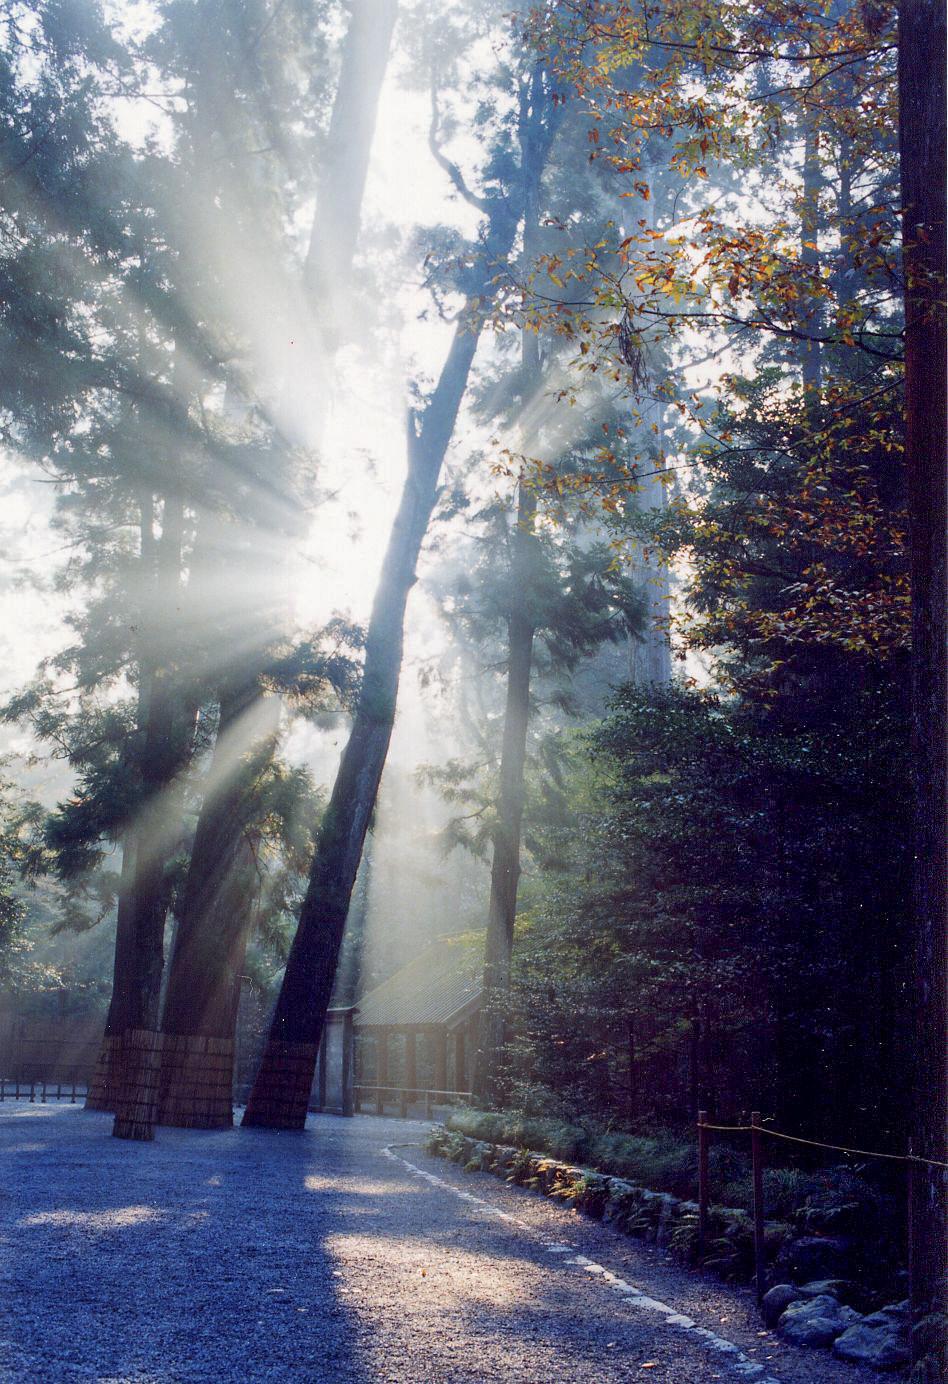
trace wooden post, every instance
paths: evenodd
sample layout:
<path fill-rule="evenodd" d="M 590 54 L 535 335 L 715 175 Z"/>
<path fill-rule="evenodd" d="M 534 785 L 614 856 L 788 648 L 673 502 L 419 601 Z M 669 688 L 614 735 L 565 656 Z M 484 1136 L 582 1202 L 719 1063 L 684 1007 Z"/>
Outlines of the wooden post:
<path fill-rule="evenodd" d="M 466 1087 L 466 1064 L 465 1033 L 462 1027 L 455 1033 L 455 1076 L 453 1087 L 454 1091 L 464 1091 Z"/>
<path fill-rule="evenodd" d="M 377 1031 L 376 1042 L 377 1051 L 376 1094 L 376 1113 L 381 1116 L 384 1112 L 384 1096 L 382 1088 L 389 1085 L 389 1030 L 384 1028 Z"/>
<path fill-rule="evenodd" d="M 760 1111 L 753 1111 L 751 1117 L 754 1242 L 755 1270 L 757 1301 L 761 1301 L 764 1296 L 766 1285 L 763 1177 L 763 1162 L 762 1139 L 760 1130 L 761 1116 Z"/>
<path fill-rule="evenodd" d="M 324 1027 L 317 1060 L 317 1110 L 322 1112 L 326 1109 L 327 1089 L 327 1057 L 328 1039 L 330 1028 L 328 1022 Z"/>
<path fill-rule="evenodd" d="M 708 1132 L 706 1127 L 708 1119 L 708 1111 L 698 1110 L 698 1201 L 699 1209 L 698 1232 L 698 1257 L 704 1256 L 707 1247 L 709 1199 L 708 1176 L 709 1167 L 708 1156 Z"/>
<path fill-rule="evenodd" d="M 417 1072 L 417 1033 L 413 1030 L 405 1034 L 405 1083 L 410 1095 L 410 1099 L 414 1101 L 418 1083 Z"/>
<path fill-rule="evenodd" d="M 447 1032 L 442 1029 L 432 1034 L 434 1049 L 434 1089 L 439 1092 L 445 1092 L 447 1088 Z"/>
<path fill-rule="evenodd" d="M 402 1119 L 408 1119 L 408 1105 L 409 1095 L 407 1081 L 407 1054 L 408 1042 L 407 1035 L 403 1033 L 403 1050 L 401 1068 L 399 1096 L 399 1114 Z"/>
<path fill-rule="evenodd" d="M 913 1249 L 915 1242 L 914 1228 L 915 1176 L 915 1166 L 911 1157 L 913 1153 L 913 1141 L 910 1136 L 907 1149 L 909 1160 L 906 1165 L 907 1216 L 906 1223 L 907 1245 L 907 1256 L 906 1261 L 910 1284 L 913 1280 L 914 1265 L 913 1260 Z"/>

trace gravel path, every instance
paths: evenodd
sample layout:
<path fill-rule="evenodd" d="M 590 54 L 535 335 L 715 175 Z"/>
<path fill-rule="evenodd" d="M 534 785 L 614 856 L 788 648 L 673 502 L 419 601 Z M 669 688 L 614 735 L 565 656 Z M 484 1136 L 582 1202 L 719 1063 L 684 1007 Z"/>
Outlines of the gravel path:
<path fill-rule="evenodd" d="M 798 1351 L 762 1332 L 748 1295 L 681 1270 L 661 1254 L 487 1175 L 468 1175 L 421 1152 L 422 1125 L 394 1120 L 313 1118 L 305 1136 L 256 1131 L 208 1133 L 159 1129 L 154 1145 L 111 1140 L 110 1118 L 67 1106 L 0 1105 L 0 1379 L 39 1381 L 233 1381 L 284 1380 L 551 1384 L 612 1384 L 633 1379 L 678 1384 L 776 1380 L 780 1384 L 878 1384 L 878 1377 L 834 1362 L 825 1352 Z"/>

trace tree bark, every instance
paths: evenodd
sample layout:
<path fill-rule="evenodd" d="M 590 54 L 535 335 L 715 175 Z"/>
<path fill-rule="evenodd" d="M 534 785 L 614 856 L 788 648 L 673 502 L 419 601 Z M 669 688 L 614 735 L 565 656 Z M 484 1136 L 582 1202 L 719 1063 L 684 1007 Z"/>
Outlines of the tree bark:
<path fill-rule="evenodd" d="M 822 180 L 820 162 L 820 135 L 817 114 L 804 104 L 803 114 L 804 130 L 803 177 L 800 232 L 800 263 L 809 277 L 818 275 L 820 259 L 818 245 L 820 222 L 819 194 Z M 812 412 L 819 404 L 822 381 L 822 346 L 819 340 L 806 340 L 801 343 L 801 369 L 805 406 Z M 813 337 L 820 337 L 823 319 L 822 301 L 811 297 L 807 302 L 807 314 L 801 326 L 805 333 Z"/>
<path fill-rule="evenodd" d="M 397 13 L 397 0 L 353 0 L 317 196 L 317 205 L 304 272 L 304 287 L 318 314 L 323 347 L 331 357 L 339 342 L 342 323 L 348 318 L 347 301 L 351 285 L 351 269 L 358 233 L 379 100 Z"/>
<path fill-rule="evenodd" d="M 948 966 L 946 962 L 946 869 L 948 750 L 946 743 L 946 631 L 948 624 L 946 593 L 946 342 L 945 279 L 946 48 L 945 9 L 939 0 L 904 0 L 900 8 L 899 59 L 899 133 L 903 219 L 903 260 L 905 279 L 905 364 L 906 460 L 910 518 L 913 640 L 912 727 L 914 743 L 915 853 L 913 902 L 915 945 L 915 1055 L 913 1149 L 922 1158 L 948 1161 Z M 945 1169 L 922 1164 L 914 1169 L 910 1257 L 913 1318 L 946 1311 L 946 1247 L 948 1243 L 948 1192 Z M 935 1380 L 946 1363 L 944 1317 L 939 1342 L 920 1330 L 913 1333 L 913 1351 L 921 1378 Z"/>
<path fill-rule="evenodd" d="M 113 1003 L 118 984 L 117 978 L 133 965 L 134 930 L 133 922 L 136 835 L 134 826 L 129 826 L 122 839 L 122 864 L 117 905 L 116 936 L 113 960 L 113 989 L 95 1069 L 88 1091 L 84 1108 L 89 1111 L 114 1112 L 113 1063 L 120 1061 L 120 1035 L 117 1029 L 117 1004 Z"/>
<path fill-rule="evenodd" d="M 206 1129 L 231 1126 L 234 1040 L 240 977 L 249 936 L 257 887 L 257 870 L 250 835 L 257 812 L 257 788 L 272 759 L 279 729 L 280 701 L 276 696 L 262 697 L 256 679 L 230 689 L 221 699 L 220 722 L 210 774 L 210 784 L 198 819 L 172 955 L 162 1024 L 163 1042 L 158 1122 Z"/>
<path fill-rule="evenodd" d="M 489 297 L 495 264 L 509 253 L 517 222 L 501 201 L 492 218 L 483 278 L 459 322 L 441 377 L 419 421 L 411 415 L 408 433 L 408 472 L 377 587 L 367 636 L 363 682 L 355 717 L 320 832 L 307 891 L 260 1068 L 243 1119 L 245 1125 L 303 1129 L 317 1052 L 332 991 L 350 899 L 392 732 L 402 657 L 404 616 L 420 550 L 435 502 L 440 472 L 468 380 L 480 330 L 470 322 L 480 303 Z"/>
<path fill-rule="evenodd" d="M 121 1065 L 122 1040 L 126 1030 L 156 1030 L 164 956 L 164 928 L 168 902 L 165 873 L 174 833 L 168 827 L 176 815 L 171 790 L 187 754 L 191 728 L 181 703 L 173 667 L 170 631 L 165 621 L 176 603 L 180 587 L 183 532 L 183 503 L 180 496 L 167 496 L 163 504 L 161 537 L 155 542 L 153 531 L 153 501 L 150 495 L 142 502 L 141 563 L 154 604 L 139 664 L 138 753 L 134 770 L 140 781 L 142 803 L 136 817 L 124 833 L 122 876 L 118 904 L 112 994 L 96 1073 L 86 1105 L 93 1110 L 114 1110 L 116 1077 Z"/>
<path fill-rule="evenodd" d="M 125 1117 L 116 1094 L 116 1068 L 127 1097 L 136 1083 L 131 1069 L 125 1074 L 125 1034 L 138 1034 L 130 1061 L 145 1051 L 141 1034 L 157 1033 L 163 968 L 165 923 L 168 906 L 166 867 L 180 828 L 180 808 L 176 799 L 175 781 L 187 757 L 193 726 L 193 715 L 186 714 L 175 664 L 175 621 L 170 617 L 179 600 L 182 562 L 184 507 L 180 493 L 166 496 L 162 511 L 162 531 L 158 543 L 154 589 L 155 617 L 151 633 L 152 651 L 142 665 L 146 706 L 140 762 L 142 805 L 133 828 L 134 872 L 127 930 L 116 950 L 115 980 L 108 1021 L 113 1037 L 110 1059 L 109 1098 L 115 1101 L 117 1112 L 113 1133 L 118 1137 L 151 1137 L 141 1132 L 147 1121 Z"/>
<path fill-rule="evenodd" d="M 512 539 L 511 608 L 508 620 L 507 684 L 496 825 L 493 836 L 491 882 L 483 980 L 483 993 L 473 1087 L 477 1100 L 492 1105 L 500 1094 L 507 1029 L 507 1017 L 519 877 L 527 735 L 530 709 L 530 686 L 535 628 L 530 607 L 531 548 L 537 543 L 533 531 L 536 504 L 534 493 L 521 484 L 518 493 L 517 525 Z"/>
<path fill-rule="evenodd" d="M 650 552 L 642 548 L 637 555 L 633 571 L 643 590 L 647 611 L 644 629 L 629 639 L 629 680 L 639 687 L 661 688 L 671 681 L 671 653 L 669 627 L 671 590 L 668 565 L 658 552 Z M 646 472 L 639 481 L 640 492 L 637 504 L 642 510 L 665 511 L 668 500 L 664 470 L 666 463 L 666 407 L 658 389 L 638 402 L 643 422 L 654 438 L 647 446 Z M 642 213 L 651 232 L 659 232 L 660 221 L 658 197 L 652 196 L 642 204 Z M 644 181 L 653 189 L 661 186 L 661 169 L 656 164 L 646 164 L 643 170 Z M 659 348 L 647 360 L 647 369 L 656 376 L 666 370 L 662 352 Z M 664 214 L 671 215 L 670 206 Z"/>
<path fill-rule="evenodd" d="M 522 479 L 518 487 L 516 525 L 512 537 L 509 601 L 507 679 L 496 826 L 493 832 L 491 878 L 478 1041 L 472 1085 L 476 1100 L 490 1106 L 498 1100 L 502 1083 L 520 865 L 526 748 L 530 709 L 530 685 L 536 624 L 532 605 L 537 542 L 535 532 L 536 495 Z M 531 274 L 538 252 L 540 182 L 550 140 L 538 140 L 540 69 L 522 96 L 519 133 L 523 182 L 523 276 Z M 528 421 L 542 378 L 538 334 L 527 326 L 521 332 L 521 396 L 523 444 L 526 451 L 534 441 Z"/>

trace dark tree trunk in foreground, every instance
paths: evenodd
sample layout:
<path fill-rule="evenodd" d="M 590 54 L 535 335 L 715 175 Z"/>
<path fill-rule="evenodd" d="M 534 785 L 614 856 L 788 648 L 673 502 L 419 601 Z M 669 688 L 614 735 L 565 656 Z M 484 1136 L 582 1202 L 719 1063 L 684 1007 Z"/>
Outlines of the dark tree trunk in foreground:
<path fill-rule="evenodd" d="M 163 1035 L 158 1122 L 204 1128 L 228 1127 L 232 1122 L 232 1090 L 235 1028 L 240 978 L 249 935 L 256 889 L 256 868 L 249 835 L 256 815 L 258 784 L 269 768 L 279 728 L 280 698 L 261 697 L 256 681 L 229 690 L 221 699 L 220 722 L 210 774 L 210 785 L 199 816 L 170 965 L 162 1028 Z"/>
<path fill-rule="evenodd" d="M 174 609 L 180 590 L 184 506 L 180 497 L 168 497 L 163 504 L 161 536 L 155 544 L 151 537 L 152 519 L 150 501 L 143 516 L 142 565 L 146 572 L 151 568 L 150 588 L 154 605 L 147 655 L 140 663 L 139 718 L 141 807 L 124 836 L 122 882 L 118 911 L 113 990 L 97 1069 L 86 1108 L 114 1110 L 117 1080 L 124 1079 L 122 1051 L 125 1032 L 157 1030 L 164 958 L 164 933 L 168 902 L 165 872 L 177 835 L 174 783 L 187 757 L 193 723 L 184 706 L 173 666 L 170 611 Z"/>
<path fill-rule="evenodd" d="M 912 1137 L 916 1156 L 948 1161 L 948 969 L 946 965 L 946 782 L 948 776 L 945 632 L 948 628 L 946 593 L 946 454 L 945 169 L 946 156 L 945 11 L 941 0 L 904 0 L 900 10 L 899 80 L 906 335 L 906 460 L 910 514 L 913 636 L 913 710 L 915 819 L 914 926 L 916 1072 Z M 911 1250 L 911 1293 L 914 1319 L 946 1311 L 946 1252 L 948 1248 L 948 1172 L 921 1164 L 914 1169 Z M 915 1329 L 912 1349 L 924 1380 L 944 1378 L 945 1332 L 943 1317 L 940 1330 Z"/>
<path fill-rule="evenodd" d="M 536 628 L 533 604 L 535 556 L 537 543 L 534 531 L 536 501 L 534 493 L 522 479 L 518 489 L 516 525 L 512 538 L 508 620 L 507 683 L 496 825 L 494 831 L 482 1001 L 472 1085 L 476 1100 L 491 1105 L 498 1099 L 507 1034 L 507 1021 L 519 879 L 527 735 L 530 711 L 530 685 Z M 523 276 L 531 274 L 538 255 L 539 199 L 541 177 L 553 135 L 555 108 L 544 110 L 549 98 L 542 68 L 537 68 L 522 93 L 519 129 L 523 178 Z M 521 340 L 521 406 L 523 413 L 522 440 L 526 451 L 535 440 L 530 422 L 542 378 L 538 333 L 524 328 Z"/>
<path fill-rule="evenodd" d="M 408 472 L 379 581 L 368 630 L 363 680 L 358 706 L 321 829 L 308 887 L 259 1072 L 250 1095 L 243 1121 L 245 1125 L 303 1129 L 319 1043 L 332 991 L 349 904 L 392 733 L 402 656 L 404 615 L 418 557 L 436 499 L 439 476 L 473 361 L 480 330 L 461 320 L 438 383 L 420 419 L 411 418 L 408 436 Z M 508 255 L 517 223 L 501 203 L 493 218 L 480 292 L 471 298 L 487 299 L 496 263 Z M 469 298 L 466 320 L 475 306 Z"/>
<path fill-rule="evenodd" d="M 208 1128 L 228 1127 L 232 1122 L 231 1096 L 237 988 L 252 919 L 252 901 L 247 895 L 247 835 L 253 811 L 253 786 L 266 771 L 277 747 L 277 729 L 279 700 L 265 698 L 255 677 L 222 691 L 214 778 L 220 783 L 203 804 L 193 845 L 179 930 L 173 955 L 164 1017 L 158 1120 L 162 1123 Z M 290 385 L 310 399 L 309 437 L 322 437 L 329 381 L 350 279 L 378 105 L 397 9 L 397 0 L 356 0 L 347 32 L 303 280 L 318 339 L 315 353 L 321 380 L 297 379 Z M 260 632 L 260 652 L 246 661 L 259 667 L 269 631 Z"/>
<path fill-rule="evenodd" d="M 134 826 L 130 826 L 124 834 L 122 841 L 122 866 L 117 905 L 116 936 L 113 960 L 113 980 L 112 997 L 107 1013 L 103 1037 L 85 1103 L 85 1109 L 98 1112 L 114 1112 L 113 1061 L 120 1061 L 120 1034 L 117 1028 L 118 1008 L 115 997 L 118 989 L 118 976 L 128 971 L 134 964 L 134 893 L 136 834 Z"/>

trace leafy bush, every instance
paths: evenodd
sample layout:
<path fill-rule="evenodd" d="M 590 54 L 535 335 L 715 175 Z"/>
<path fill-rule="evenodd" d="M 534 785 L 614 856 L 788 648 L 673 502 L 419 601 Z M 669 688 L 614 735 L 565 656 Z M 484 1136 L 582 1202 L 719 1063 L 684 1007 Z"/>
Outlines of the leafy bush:
<path fill-rule="evenodd" d="M 649 1135 L 637 1135 L 568 1123 L 550 1118 L 529 1117 L 517 1112 L 484 1112 L 462 1108 L 452 1113 L 447 1122 L 447 1128 L 470 1138 L 532 1149 L 566 1162 L 592 1167 L 598 1172 L 621 1177 L 648 1187 L 682 1196 L 695 1195 L 697 1166 L 695 1144 L 663 1130 Z"/>

